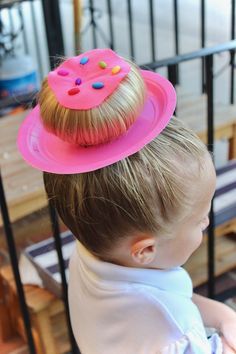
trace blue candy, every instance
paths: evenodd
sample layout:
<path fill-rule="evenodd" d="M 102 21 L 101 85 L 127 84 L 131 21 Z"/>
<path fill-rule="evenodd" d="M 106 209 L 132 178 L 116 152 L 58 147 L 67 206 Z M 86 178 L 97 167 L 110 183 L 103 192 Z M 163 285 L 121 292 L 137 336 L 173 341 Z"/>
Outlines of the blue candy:
<path fill-rule="evenodd" d="M 84 64 L 88 63 L 89 59 L 88 57 L 84 57 L 80 60 L 80 64 L 84 65 Z"/>
<path fill-rule="evenodd" d="M 95 89 L 100 89 L 104 87 L 104 86 L 103 82 L 96 82 L 92 84 L 92 87 Z"/>

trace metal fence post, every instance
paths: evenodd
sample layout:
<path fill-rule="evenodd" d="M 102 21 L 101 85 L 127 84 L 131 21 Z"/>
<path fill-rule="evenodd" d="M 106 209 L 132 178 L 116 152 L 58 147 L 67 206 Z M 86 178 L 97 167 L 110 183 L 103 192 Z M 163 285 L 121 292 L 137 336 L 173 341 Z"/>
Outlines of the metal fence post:
<path fill-rule="evenodd" d="M 52 69 L 55 65 L 56 55 L 64 56 L 64 47 L 62 34 L 62 30 L 60 13 L 59 4 L 58 0 L 42 0 L 43 11 L 44 15 L 48 47 L 50 60 L 50 65 Z"/>
<path fill-rule="evenodd" d="M 96 25 L 94 17 L 94 10 L 95 12 L 93 0 L 89 0 L 89 6 L 91 18 L 92 30 L 93 44 L 93 48 L 97 48 L 97 44 L 96 29 Z"/>
<path fill-rule="evenodd" d="M 67 284 L 65 272 L 65 267 L 64 260 L 62 252 L 62 246 L 60 234 L 59 224 L 57 215 L 56 211 L 51 202 L 50 200 L 49 203 L 49 208 L 51 223 L 52 226 L 55 245 L 56 251 L 57 251 L 59 267 L 61 276 L 62 293 L 62 297 L 64 304 L 69 337 L 71 345 L 72 353 L 75 354 L 80 354 L 80 352 L 76 343 L 75 340 L 72 330 L 70 319 L 69 310 L 68 299 L 67 288 Z"/>
<path fill-rule="evenodd" d="M 178 6 L 178 0 L 174 0 L 174 27 L 175 45 L 175 51 L 176 55 L 179 55 L 179 23 Z M 179 68 L 177 64 L 176 69 L 176 84 L 179 84 Z"/>
<path fill-rule="evenodd" d="M 230 60 L 231 68 L 230 87 L 230 103 L 233 104 L 234 104 L 234 79 L 235 61 L 235 50 L 231 50 L 233 51 L 230 51 Z M 235 0 L 232 0 L 231 11 L 231 38 L 232 40 L 235 39 Z"/>
<path fill-rule="evenodd" d="M 134 60 L 134 46 L 133 29 L 133 22 L 132 13 L 131 0 L 128 0 L 128 17 L 129 31 L 130 47 L 130 51 L 131 59 Z"/>
<path fill-rule="evenodd" d="M 153 0 L 149 0 L 149 5 L 150 23 L 150 34 L 151 42 L 152 58 L 153 63 L 156 59 L 156 55 L 155 38 L 155 28 L 154 15 L 154 11 Z"/>
<path fill-rule="evenodd" d="M 214 147 L 214 102 L 213 97 L 214 93 L 213 88 L 213 54 L 207 56 L 205 61 L 206 65 L 206 86 L 207 100 L 208 98 L 207 105 L 207 128 L 208 146 L 208 150 L 213 153 Z M 214 202 L 214 197 L 213 199 L 210 212 L 210 224 L 208 230 L 208 295 L 211 299 L 215 297 L 215 278 L 214 280 L 215 272 L 215 244 L 214 221 L 214 214 L 213 210 Z"/>
<path fill-rule="evenodd" d="M 113 17 L 112 11 L 111 0 L 107 0 L 107 4 L 108 14 L 109 24 L 110 40 L 110 47 L 113 51 L 114 47 L 114 34 L 112 17 Z"/>
<path fill-rule="evenodd" d="M 41 80 L 42 78 L 43 80 L 43 66 L 42 61 L 40 48 L 40 44 L 37 27 L 36 24 L 37 23 L 36 20 L 35 5 L 34 1 L 31 1 L 30 4 L 31 13 L 33 29 L 35 41 L 36 50 L 38 61 L 38 66 Z"/>
<path fill-rule="evenodd" d="M 6 237 L 6 239 L 9 251 L 11 262 L 13 272 L 16 285 L 19 302 L 20 307 L 22 314 L 26 334 L 30 351 L 30 354 L 36 354 L 34 342 L 31 329 L 31 325 L 30 318 L 25 298 L 24 291 L 19 272 L 17 254 L 13 234 L 8 212 L 6 200 L 3 185 L 2 177 L 0 172 L 0 202 L 1 210 Z"/>
<path fill-rule="evenodd" d="M 178 67 L 175 63 L 174 65 L 170 65 L 166 68 L 168 68 L 168 78 L 170 82 L 171 82 L 174 87 L 176 86 L 178 78 Z M 178 116 L 177 115 L 177 105 L 174 112 L 174 115 Z"/>
<path fill-rule="evenodd" d="M 204 48 L 205 46 L 205 12 L 205 0 L 201 0 L 201 48 Z M 202 58 L 202 89 L 202 93 L 205 93 L 205 67 L 204 58 Z"/>

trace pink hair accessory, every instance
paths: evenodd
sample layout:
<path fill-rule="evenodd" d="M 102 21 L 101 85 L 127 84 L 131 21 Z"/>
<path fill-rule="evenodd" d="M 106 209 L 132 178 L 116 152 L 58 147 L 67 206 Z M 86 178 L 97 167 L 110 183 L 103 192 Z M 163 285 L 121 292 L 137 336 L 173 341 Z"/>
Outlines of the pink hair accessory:
<path fill-rule="evenodd" d="M 18 148 L 25 160 L 31 165 L 37 169 L 48 172 L 60 174 L 69 174 L 89 172 L 110 165 L 135 153 L 141 149 L 155 138 L 166 126 L 170 120 L 174 111 L 176 104 L 176 94 L 174 88 L 168 80 L 156 73 L 142 70 L 141 73 L 147 88 L 147 99 L 143 110 L 132 126 L 128 130 L 125 134 L 121 136 L 117 139 L 108 143 L 95 146 L 85 147 L 72 145 L 60 139 L 56 136 L 46 131 L 42 124 L 39 105 L 34 108 L 21 125 L 18 136 Z M 75 96 L 70 96 L 74 99 Z"/>
<path fill-rule="evenodd" d="M 130 65 L 123 59 L 110 49 L 95 49 L 75 57 L 70 58 L 48 74 L 48 84 L 53 91 L 59 103 L 66 108 L 86 110 L 100 105 L 106 98 L 110 96 L 130 71 Z M 77 88 L 78 84 L 80 87 L 79 91 Z"/>

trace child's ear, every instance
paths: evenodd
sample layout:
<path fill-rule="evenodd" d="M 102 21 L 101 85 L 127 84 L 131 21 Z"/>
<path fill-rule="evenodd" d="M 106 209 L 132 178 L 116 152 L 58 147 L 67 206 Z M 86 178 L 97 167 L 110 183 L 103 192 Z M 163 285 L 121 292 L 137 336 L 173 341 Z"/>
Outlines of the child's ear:
<path fill-rule="evenodd" d="M 131 247 L 131 255 L 133 259 L 135 262 L 143 265 L 147 265 L 151 263 L 154 259 L 156 254 L 156 245 L 155 238 L 151 236 L 147 238 L 140 239 L 133 243 Z"/>

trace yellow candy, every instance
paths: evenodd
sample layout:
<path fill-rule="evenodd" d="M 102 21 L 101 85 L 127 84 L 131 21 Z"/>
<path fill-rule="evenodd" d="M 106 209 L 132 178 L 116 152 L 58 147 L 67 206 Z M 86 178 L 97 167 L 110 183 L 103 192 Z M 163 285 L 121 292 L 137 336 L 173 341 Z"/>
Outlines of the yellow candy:
<path fill-rule="evenodd" d="M 122 68 L 118 65 L 112 68 L 112 73 L 113 75 L 119 73 L 121 69 Z"/>
<path fill-rule="evenodd" d="M 107 65 L 104 61 L 100 61 L 99 63 L 99 67 L 103 69 L 104 69 L 108 66 Z"/>

